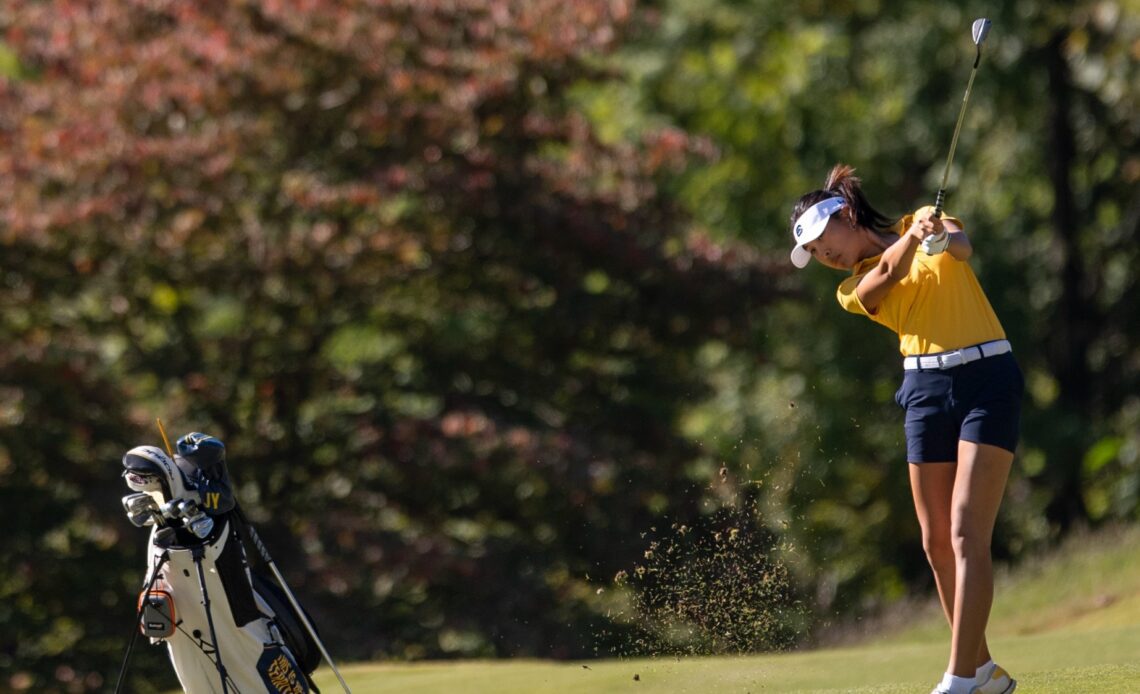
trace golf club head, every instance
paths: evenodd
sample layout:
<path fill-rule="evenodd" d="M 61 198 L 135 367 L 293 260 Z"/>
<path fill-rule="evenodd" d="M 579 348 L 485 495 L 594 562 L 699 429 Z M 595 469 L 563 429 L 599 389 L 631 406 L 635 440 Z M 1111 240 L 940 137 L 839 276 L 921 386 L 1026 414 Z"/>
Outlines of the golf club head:
<path fill-rule="evenodd" d="M 972 33 L 974 44 L 980 47 L 985 40 L 989 32 L 992 22 L 985 18 L 980 18 L 975 20 L 972 26 Z"/>
<path fill-rule="evenodd" d="M 167 526 L 159 529 L 154 534 L 153 542 L 156 546 L 162 548 L 168 548 L 175 542 L 176 538 L 175 528 Z"/>
<path fill-rule="evenodd" d="M 129 514 L 154 511 L 158 511 L 158 505 L 150 494 L 143 492 L 137 492 L 122 497 L 122 504 L 125 512 Z"/>
<path fill-rule="evenodd" d="M 152 526 L 155 525 L 156 521 L 154 514 L 149 512 L 136 513 L 128 514 L 128 519 L 134 526 L 139 528 Z"/>
<path fill-rule="evenodd" d="M 122 504 L 130 522 L 137 527 L 145 527 L 154 525 L 159 511 L 157 504 L 149 494 L 142 491 L 122 497 Z"/>

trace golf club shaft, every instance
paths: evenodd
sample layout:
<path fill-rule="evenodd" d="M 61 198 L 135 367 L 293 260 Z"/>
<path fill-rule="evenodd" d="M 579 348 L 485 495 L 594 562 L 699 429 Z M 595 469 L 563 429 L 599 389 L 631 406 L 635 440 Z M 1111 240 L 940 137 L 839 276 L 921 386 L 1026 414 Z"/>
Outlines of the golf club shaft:
<path fill-rule="evenodd" d="M 971 29 L 972 38 L 976 48 L 976 53 L 969 80 L 964 94 L 942 178 L 941 184 L 936 197 L 934 215 L 940 218 L 942 213 L 950 171 L 964 117 L 972 87 L 981 58 L 981 48 L 990 30 L 991 22 L 986 18 L 982 17 L 973 22 Z"/>
<path fill-rule="evenodd" d="M 942 211 L 948 178 L 963 121 L 972 87 L 977 71 L 977 60 L 971 73 L 959 113 L 943 175 L 935 204 L 935 216 L 940 218 Z"/>

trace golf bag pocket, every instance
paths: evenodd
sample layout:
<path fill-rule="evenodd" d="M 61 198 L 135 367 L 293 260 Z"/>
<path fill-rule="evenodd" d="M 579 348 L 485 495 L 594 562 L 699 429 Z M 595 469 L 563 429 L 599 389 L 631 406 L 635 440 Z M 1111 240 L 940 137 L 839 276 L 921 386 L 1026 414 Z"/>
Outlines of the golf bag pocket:
<path fill-rule="evenodd" d="M 305 627 L 302 620 L 283 590 L 272 579 L 257 571 L 251 571 L 252 584 L 258 596 L 272 612 L 272 621 L 281 639 L 294 658 L 303 673 L 310 674 L 317 668 L 321 661 L 321 654 L 315 640 Z M 304 614 L 310 625 L 314 624 L 306 610 Z"/>
<path fill-rule="evenodd" d="M 299 670 L 296 663 L 288 650 L 276 645 L 267 646 L 257 664 L 257 669 L 263 679 L 267 691 L 276 694 L 304 694 L 309 691 L 307 684 L 308 680 Z"/>
<path fill-rule="evenodd" d="M 175 603 L 168 586 L 159 584 L 139 595 L 138 610 L 140 617 L 140 630 L 143 635 L 154 640 L 166 639 L 174 635 L 177 624 Z"/>

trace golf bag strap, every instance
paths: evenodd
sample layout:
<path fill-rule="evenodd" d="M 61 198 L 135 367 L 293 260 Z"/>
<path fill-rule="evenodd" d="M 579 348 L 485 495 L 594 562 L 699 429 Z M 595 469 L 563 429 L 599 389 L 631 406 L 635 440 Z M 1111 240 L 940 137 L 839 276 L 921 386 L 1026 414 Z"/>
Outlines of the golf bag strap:
<path fill-rule="evenodd" d="M 236 626 L 242 627 L 261 617 L 247 571 L 247 565 L 240 535 L 231 515 L 226 543 L 215 563 L 219 578 L 225 590 L 226 598 Z"/>

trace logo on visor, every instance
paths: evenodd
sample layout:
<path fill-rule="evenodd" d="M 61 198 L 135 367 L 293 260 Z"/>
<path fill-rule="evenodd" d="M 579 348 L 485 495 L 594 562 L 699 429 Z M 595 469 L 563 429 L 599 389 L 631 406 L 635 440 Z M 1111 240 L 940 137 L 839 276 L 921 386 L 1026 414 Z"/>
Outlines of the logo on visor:
<path fill-rule="evenodd" d="M 795 228 L 794 233 L 796 238 L 800 238 L 803 233 L 803 228 L 802 224 L 798 224 Z"/>

